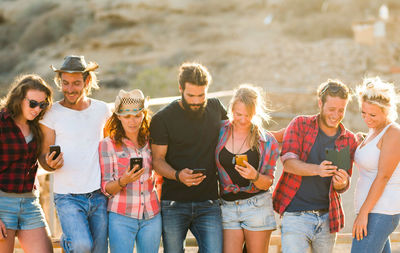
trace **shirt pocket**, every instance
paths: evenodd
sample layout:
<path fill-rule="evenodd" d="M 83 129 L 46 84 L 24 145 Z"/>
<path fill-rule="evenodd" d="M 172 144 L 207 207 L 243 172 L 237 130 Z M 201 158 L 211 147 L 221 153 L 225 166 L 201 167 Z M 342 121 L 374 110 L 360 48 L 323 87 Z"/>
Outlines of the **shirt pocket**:
<path fill-rule="evenodd" d="M 130 155 L 123 151 L 119 152 L 116 152 L 117 160 L 118 169 L 121 169 L 125 170 L 125 169 L 129 168 L 130 162 Z"/>

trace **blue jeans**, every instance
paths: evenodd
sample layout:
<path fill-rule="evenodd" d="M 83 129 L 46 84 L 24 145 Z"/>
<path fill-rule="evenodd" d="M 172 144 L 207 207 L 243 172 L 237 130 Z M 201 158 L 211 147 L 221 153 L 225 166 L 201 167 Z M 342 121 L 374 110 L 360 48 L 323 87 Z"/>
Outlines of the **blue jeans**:
<path fill-rule="evenodd" d="M 222 223 L 220 205 L 218 200 L 211 200 L 200 202 L 181 202 L 166 200 L 161 201 L 162 213 L 162 218 L 163 226 L 162 231 L 164 251 L 166 253 L 184 253 L 184 248 L 183 243 L 186 237 L 188 229 L 192 232 L 196 239 L 199 246 L 199 252 L 204 253 L 217 253 L 222 252 L 222 246 L 223 242 L 222 233 Z"/>
<path fill-rule="evenodd" d="M 329 213 L 320 214 L 304 212 L 285 212 L 282 219 L 282 226 L 281 230 L 282 236 L 282 252 L 287 253 L 306 253 L 311 246 L 312 252 L 319 252 L 323 253 L 332 252 L 336 238 L 336 233 L 330 233 L 329 226 Z"/>
<path fill-rule="evenodd" d="M 107 208 L 107 198 L 98 190 L 91 193 L 81 194 L 54 194 L 54 200 L 63 232 L 61 243 L 63 248 L 66 253 L 108 253 L 107 230 L 108 225 Z"/>
<path fill-rule="evenodd" d="M 369 213 L 368 216 L 367 232 L 367 236 L 362 239 L 358 241 L 354 237 L 352 244 L 351 252 L 354 253 L 360 252 L 365 253 L 371 252 L 376 253 L 380 252 L 385 253 L 390 253 L 391 249 L 389 235 L 395 230 L 399 223 L 400 214 L 393 215 L 389 215 L 376 213 Z"/>
<path fill-rule="evenodd" d="M 108 226 L 111 253 L 132 253 L 134 248 L 135 240 L 137 243 L 137 253 L 158 253 L 161 239 L 162 225 L 161 215 L 159 214 L 148 220 L 142 219 L 137 219 L 122 215 L 113 212 L 109 212 L 109 228 Z"/>

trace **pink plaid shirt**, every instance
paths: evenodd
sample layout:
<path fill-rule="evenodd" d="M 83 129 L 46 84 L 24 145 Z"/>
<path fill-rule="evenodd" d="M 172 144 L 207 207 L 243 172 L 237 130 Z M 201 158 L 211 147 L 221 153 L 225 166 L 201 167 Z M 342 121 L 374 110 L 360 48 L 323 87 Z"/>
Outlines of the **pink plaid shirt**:
<path fill-rule="evenodd" d="M 159 202 L 154 185 L 154 175 L 152 167 L 152 158 L 149 144 L 147 144 L 142 149 L 138 150 L 135 149 L 133 143 L 127 139 L 122 140 L 124 145 L 118 146 L 111 138 L 107 137 L 99 143 L 99 154 L 102 178 L 101 183 L 101 188 L 104 194 L 109 197 L 108 206 L 108 211 L 114 212 L 123 215 L 138 219 L 150 219 L 160 212 Z M 108 182 L 118 180 L 129 167 L 131 157 L 143 157 L 143 166 L 145 169 L 144 173 L 139 180 L 130 183 L 118 193 L 113 196 L 105 192 L 105 187 Z"/>

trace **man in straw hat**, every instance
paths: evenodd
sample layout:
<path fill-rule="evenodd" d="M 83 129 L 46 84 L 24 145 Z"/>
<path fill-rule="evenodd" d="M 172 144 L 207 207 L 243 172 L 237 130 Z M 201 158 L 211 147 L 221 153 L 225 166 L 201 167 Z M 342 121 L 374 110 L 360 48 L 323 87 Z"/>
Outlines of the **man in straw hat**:
<path fill-rule="evenodd" d="M 63 94 L 63 99 L 55 103 L 46 115 L 40 122 L 44 137 L 42 154 L 39 160 L 43 168 L 49 171 L 53 171 L 54 177 L 54 200 L 63 232 L 61 244 L 66 252 L 107 252 L 107 227 L 108 223 L 106 206 L 107 200 L 100 190 L 101 175 L 97 147 L 103 135 L 103 128 L 111 112 L 106 103 L 88 97 L 92 88 L 99 89 L 94 71 L 99 67 L 95 62 L 86 63 L 84 57 L 71 55 L 66 57 L 60 69 L 51 66 L 56 73 L 54 80 Z M 56 158 L 56 152 L 49 152 L 49 145 L 58 145 L 62 151 Z"/>
<path fill-rule="evenodd" d="M 199 251 L 203 253 L 215 253 L 222 252 L 222 233 L 221 212 L 219 207 L 216 168 L 214 154 L 217 142 L 221 120 L 227 119 L 226 111 L 218 99 L 207 99 L 207 90 L 211 80 L 211 76 L 205 67 L 196 63 L 185 63 L 180 67 L 179 80 L 179 89 L 182 96 L 180 100 L 174 101 L 154 115 L 150 127 L 150 133 L 152 144 L 153 166 L 156 171 L 165 178 L 162 188 L 161 202 L 163 226 L 163 244 L 165 252 L 176 253 L 184 252 L 183 242 L 189 228 L 196 238 L 199 246 Z"/>

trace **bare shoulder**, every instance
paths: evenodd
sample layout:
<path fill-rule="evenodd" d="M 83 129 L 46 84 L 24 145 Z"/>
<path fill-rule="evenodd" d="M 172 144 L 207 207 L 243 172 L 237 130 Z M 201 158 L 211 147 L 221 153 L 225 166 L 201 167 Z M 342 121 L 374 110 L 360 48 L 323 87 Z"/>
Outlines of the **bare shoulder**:
<path fill-rule="evenodd" d="M 400 125 L 396 123 L 395 123 L 391 125 L 387 130 L 385 134 L 387 136 L 391 138 L 400 138 Z"/>
<path fill-rule="evenodd" d="M 384 144 L 389 145 L 395 147 L 397 147 L 400 141 L 400 128 L 399 124 L 395 123 L 388 128 L 383 137 L 382 140 Z"/>

